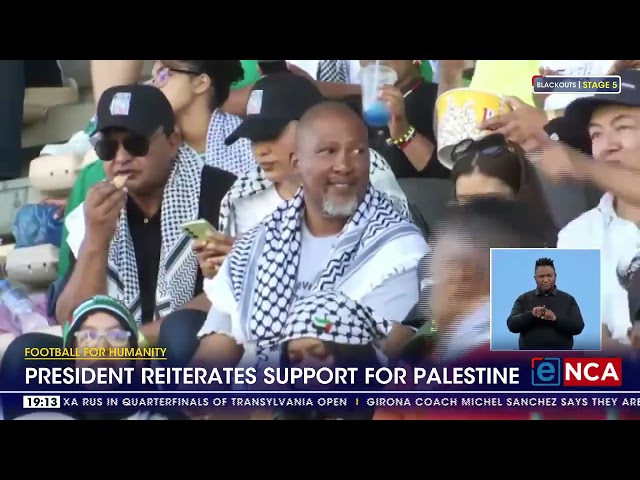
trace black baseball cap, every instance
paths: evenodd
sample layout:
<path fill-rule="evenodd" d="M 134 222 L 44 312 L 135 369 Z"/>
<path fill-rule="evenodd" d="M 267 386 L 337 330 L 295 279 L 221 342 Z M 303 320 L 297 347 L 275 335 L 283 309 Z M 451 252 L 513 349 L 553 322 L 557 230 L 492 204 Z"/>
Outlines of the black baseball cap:
<path fill-rule="evenodd" d="M 231 135 L 226 138 L 225 144 L 229 146 L 241 138 L 246 138 L 252 141 L 266 141 L 276 139 L 291 121 L 299 120 L 305 112 L 315 105 L 325 100 L 320 91 L 312 81 L 299 75 L 284 72 L 266 75 L 256 82 L 252 89 L 247 106 L 247 115 L 244 120 Z"/>
<path fill-rule="evenodd" d="M 621 82 L 621 91 L 617 94 L 608 93 L 604 94 L 598 94 L 588 97 L 580 98 L 573 101 L 566 107 L 564 116 L 583 132 L 587 132 L 592 115 L 596 108 L 605 105 L 618 105 L 636 107 L 640 107 L 640 71 L 629 69 L 620 72 Z"/>
<path fill-rule="evenodd" d="M 578 150 L 587 155 L 592 155 L 592 143 L 587 129 L 578 121 L 571 117 L 562 116 L 549 121 L 543 128 L 552 140 L 560 141 Z"/>
<path fill-rule="evenodd" d="M 170 133 L 174 131 L 175 122 L 172 107 L 165 95 L 156 87 L 149 85 L 136 85 L 117 86 L 107 89 L 100 98 L 97 108 L 97 120 L 96 127 L 92 135 L 110 128 L 122 128 L 149 139 L 161 126 L 165 132 Z"/>

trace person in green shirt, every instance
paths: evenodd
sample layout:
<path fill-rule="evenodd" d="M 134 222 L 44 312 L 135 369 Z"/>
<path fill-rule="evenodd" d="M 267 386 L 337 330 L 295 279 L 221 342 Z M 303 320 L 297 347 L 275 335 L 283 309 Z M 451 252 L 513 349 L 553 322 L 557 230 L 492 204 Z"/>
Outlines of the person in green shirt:
<path fill-rule="evenodd" d="M 244 76 L 242 80 L 236 82 L 231 86 L 232 90 L 240 89 L 252 85 L 260 79 L 260 74 L 258 66 L 258 60 L 241 60 L 242 67 L 244 72 Z"/>
<path fill-rule="evenodd" d="M 87 193 L 92 186 L 105 179 L 105 175 L 103 162 L 98 159 L 81 169 L 66 204 L 65 215 L 72 211 L 84 202 Z M 69 259 L 70 255 L 70 249 L 67 241 L 68 231 L 66 226 L 63 222 L 62 241 L 60 247 L 58 270 L 59 277 L 63 276 L 68 272 L 70 265 Z"/>

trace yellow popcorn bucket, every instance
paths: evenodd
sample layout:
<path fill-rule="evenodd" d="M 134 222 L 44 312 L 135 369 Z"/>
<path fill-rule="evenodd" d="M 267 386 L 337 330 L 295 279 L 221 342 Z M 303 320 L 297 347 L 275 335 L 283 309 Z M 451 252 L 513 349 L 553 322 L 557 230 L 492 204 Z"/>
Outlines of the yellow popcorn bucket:
<path fill-rule="evenodd" d="M 507 113 L 511 111 L 510 106 L 498 95 L 468 88 L 452 89 L 440 96 L 436 102 L 436 114 L 438 157 L 439 161 L 448 169 L 453 169 L 451 154 L 453 147 L 461 141 L 468 138 L 476 140 L 491 132 L 478 129 L 478 125 L 483 121 L 496 115 Z"/>

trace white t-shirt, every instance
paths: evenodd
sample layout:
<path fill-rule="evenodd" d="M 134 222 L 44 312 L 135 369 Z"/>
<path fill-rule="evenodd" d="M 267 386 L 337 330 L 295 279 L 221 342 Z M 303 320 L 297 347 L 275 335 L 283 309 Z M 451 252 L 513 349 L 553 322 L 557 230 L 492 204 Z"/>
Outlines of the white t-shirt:
<path fill-rule="evenodd" d="M 618 282 L 617 269 L 621 259 L 629 257 L 629 252 L 634 253 L 640 250 L 640 230 L 631 222 L 618 217 L 613 207 L 614 198 L 610 193 L 606 193 L 596 208 L 584 213 L 564 227 L 559 233 L 558 237 L 557 248 L 597 248 L 601 250 L 601 302 L 602 320 L 611 333 L 613 339 L 624 344 L 629 344 L 627 330 L 631 326 L 627 292 Z"/>
<path fill-rule="evenodd" d="M 327 264 L 331 256 L 331 253 L 337 242 L 338 235 L 326 237 L 314 237 L 303 221 L 301 236 L 301 245 L 300 262 L 298 270 L 298 276 L 295 287 L 296 293 L 296 298 L 306 295 L 312 287 L 315 279 Z"/>
<path fill-rule="evenodd" d="M 596 76 L 605 75 L 613 64 L 615 60 L 541 60 L 541 65 L 545 68 L 558 72 L 559 75 L 576 76 L 591 75 Z M 566 108 L 569 103 L 576 99 L 590 96 L 593 94 L 551 94 L 545 101 L 545 110 L 561 110 Z"/>
<path fill-rule="evenodd" d="M 266 217 L 275 211 L 279 204 L 284 201 L 274 187 L 272 187 L 254 195 L 237 199 L 234 204 L 235 221 L 234 230 L 237 236 L 241 236 L 259 223 Z"/>

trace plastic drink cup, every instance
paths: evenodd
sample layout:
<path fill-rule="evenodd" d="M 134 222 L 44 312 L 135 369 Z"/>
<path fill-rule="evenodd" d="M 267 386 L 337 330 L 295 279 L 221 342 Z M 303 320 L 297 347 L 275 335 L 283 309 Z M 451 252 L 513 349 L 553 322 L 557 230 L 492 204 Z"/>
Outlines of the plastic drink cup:
<path fill-rule="evenodd" d="M 393 86 L 397 81 L 397 73 L 392 69 L 376 62 L 360 69 L 360 76 L 362 91 L 362 103 L 364 119 L 370 126 L 377 127 L 382 127 L 388 124 L 391 116 L 387 105 L 379 99 L 379 90 L 385 86 Z"/>

